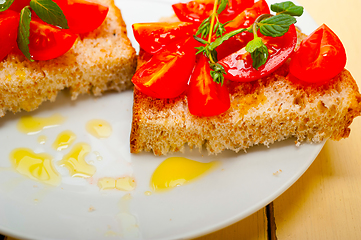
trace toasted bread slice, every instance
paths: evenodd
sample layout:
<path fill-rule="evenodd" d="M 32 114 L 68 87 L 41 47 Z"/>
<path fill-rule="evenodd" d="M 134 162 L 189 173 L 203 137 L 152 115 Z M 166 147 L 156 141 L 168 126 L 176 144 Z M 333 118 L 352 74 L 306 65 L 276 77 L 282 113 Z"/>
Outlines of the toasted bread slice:
<path fill-rule="evenodd" d="M 127 36 L 125 23 L 122 18 L 120 10 L 116 7 L 113 0 L 98 0 L 99 3 L 109 6 L 109 12 L 103 24 L 97 29 L 89 33 L 81 35 L 72 48 L 64 55 L 52 60 L 30 62 L 23 55 L 13 54 L 9 54 L 4 60 L 0 62 L 0 116 L 2 116 L 8 111 L 17 112 L 21 110 L 31 111 L 37 108 L 42 102 L 47 100 L 54 101 L 59 91 L 65 88 L 70 88 L 72 99 L 76 99 L 79 94 L 92 93 L 97 96 L 101 95 L 105 90 L 115 90 L 119 91 L 131 88 L 132 84 L 130 80 L 134 73 L 136 66 L 136 54 Z"/>
<path fill-rule="evenodd" d="M 135 88 L 134 93 L 133 118 L 130 141 L 131 153 L 137 153 L 144 151 L 152 151 L 156 155 L 165 155 L 170 152 L 183 151 L 186 144 L 193 148 L 206 148 L 209 154 L 216 154 L 228 149 L 235 151 L 245 150 L 254 145 L 262 144 L 267 145 L 291 137 L 295 137 L 297 145 L 304 141 L 316 143 L 329 138 L 336 140 L 348 137 L 350 132 L 349 126 L 355 117 L 361 114 L 361 96 L 355 81 L 349 72 L 345 69 L 328 83 L 321 85 L 299 83 L 289 80 L 287 62 L 281 68 L 268 77 L 247 83 L 228 82 L 231 100 L 231 106 L 229 110 L 220 115 L 212 117 L 198 117 L 190 114 L 187 104 L 187 97 L 182 95 L 174 99 L 156 99 L 147 96 Z M 140 54 L 138 61 L 139 66 L 144 63 L 147 54 Z M 299 33 L 299 38 L 304 37 Z"/>

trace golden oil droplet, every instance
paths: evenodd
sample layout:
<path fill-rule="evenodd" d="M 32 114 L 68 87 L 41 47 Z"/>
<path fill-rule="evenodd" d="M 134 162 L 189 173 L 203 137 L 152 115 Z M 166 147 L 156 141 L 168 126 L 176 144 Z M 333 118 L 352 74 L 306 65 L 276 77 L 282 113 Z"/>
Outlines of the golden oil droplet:
<path fill-rule="evenodd" d="M 100 190 L 104 190 L 115 189 L 116 185 L 116 180 L 113 178 L 106 177 L 106 178 L 99 179 L 98 184 L 98 188 L 99 186 Z"/>
<path fill-rule="evenodd" d="M 20 119 L 17 125 L 17 127 L 19 131 L 29 135 L 35 134 L 46 128 L 54 127 L 59 125 L 63 123 L 65 120 L 65 118 L 59 114 L 55 114 L 49 117 L 41 117 L 25 116 Z"/>
<path fill-rule="evenodd" d="M 46 143 L 47 137 L 48 136 L 42 135 L 40 136 L 39 136 L 37 140 L 39 144 L 44 145 Z"/>
<path fill-rule="evenodd" d="M 147 191 L 143 193 L 146 195 L 149 196 L 153 193 L 151 191 Z"/>
<path fill-rule="evenodd" d="M 85 161 L 85 156 L 91 151 L 91 147 L 88 144 L 84 143 L 79 143 L 75 145 L 74 145 L 73 149 L 59 162 L 60 166 L 65 166 L 69 171 L 71 176 L 74 177 L 81 177 L 86 178 L 90 177 L 94 175 L 96 171 L 96 168 Z"/>
<path fill-rule="evenodd" d="M 88 121 L 86 125 L 86 130 L 92 135 L 97 138 L 106 138 L 110 136 L 112 132 L 112 128 L 110 124 L 104 120 L 98 119 L 94 119 L 89 121 Z"/>
<path fill-rule="evenodd" d="M 76 137 L 76 136 L 73 132 L 69 130 L 64 130 L 66 131 L 61 132 L 57 137 L 52 146 L 55 150 L 59 151 L 63 150 L 67 148 L 75 141 Z"/>
<path fill-rule="evenodd" d="M 31 149 L 23 148 L 19 148 L 12 151 L 10 155 L 10 159 L 15 170 L 21 174 L 38 181 L 55 186 L 59 185 L 61 181 L 61 177 L 53 166 L 52 162 L 52 157 L 46 153 L 42 153 L 36 154 Z"/>
<path fill-rule="evenodd" d="M 98 161 L 102 161 L 103 159 L 103 158 L 100 154 L 100 153 L 96 151 L 92 152 L 96 155 L 96 158 Z"/>
<path fill-rule="evenodd" d="M 204 174 L 209 171 L 219 163 L 215 161 L 207 163 L 198 162 L 196 161 L 181 157 L 171 157 L 162 162 L 157 168 L 154 172 L 151 178 L 151 188 L 155 191 L 159 191 L 168 190 L 172 188 L 180 186 Z"/>
<path fill-rule="evenodd" d="M 125 191 L 130 191 L 134 190 L 136 185 L 135 182 L 134 178 L 130 177 L 124 177 L 116 180 L 116 187 L 118 190 Z"/>

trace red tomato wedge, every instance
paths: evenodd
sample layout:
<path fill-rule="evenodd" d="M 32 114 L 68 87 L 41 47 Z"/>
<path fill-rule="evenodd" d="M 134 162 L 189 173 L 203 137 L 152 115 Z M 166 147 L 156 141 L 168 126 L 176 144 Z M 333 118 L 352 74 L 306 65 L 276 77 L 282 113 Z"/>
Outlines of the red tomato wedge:
<path fill-rule="evenodd" d="M 5 11 L 0 13 L 0 61 L 4 59 L 12 50 L 15 47 L 17 43 L 16 41 L 17 37 L 17 32 L 19 24 L 19 17 L 20 19 L 19 13 L 16 12 L 11 10 L 7 10 Z"/>
<path fill-rule="evenodd" d="M 292 57 L 290 65 L 290 73 L 297 78 L 303 81 L 311 83 L 323 82 L 331 79 L 343 70 L 346 64 L 346 54 L 344 46 L 336 34 L 329 28 L 323 24 L 306 38 L 301 42 L 300 46 Z"/>
<path fill-rule="evenodd" d="M 24 7 L 29 5 L 30 4 L 30 0 L 15 0 L 11 5 L 9 8 L 9 9 L 20 13 L 21 11 Z"/>
<path fill-rule="evenodd" d="M 291 25 L 287 33 L 280 37 L 270 37 L 262 36 L 259 32 L 259 35 L 262 39 L 264 43 L 267 47 L 269 51 L 269 57 L 265 64 L 258 68 L 258 70 L 254 69 L 252 65 L 253 61 L 250 54 L 243 48 L 236 52 L 220 60 L 219 63 L 224 67 L 227 74 L 224 76 L 229 80 L 241 82 L 247 82 L 255 80 L 269 75 L 284 63 L 290 56 L 293 52 L 295 48 L 297 40 L 297 36 L 295 26 Z"/>
<path fill-rule="evenodd" d="M 73 33 L 85 33 L 93 31 L 101 25 L 105 19 L 108 13 L 109 7 L 97 3 L 84 0 L 53 0 L 62 10 L 67 19 L 69 28 Z"/>
<path fill-rule="evenodd" d="M 137 88 L 146 95 L 156 98 L 174 98 L 180 95 L 186 90 L 189 78 L 194 66 L 196 49 L 194 48 L 198 43 L 191 37 L 190 37 L 168 45 L 168 46 L 161 51 L 155 54 L 151 59 L 138 69 L 132 79 L 135 86 Z"/>
<path fill-rule="evenodd" d="M 254 0 L 229 0 L 229 4 L 224 11 L 220 14 L 219 19 L 221 23 L 224 23 L 232 20 L 243 11 L 247 8 L 249 8 L 253 6 L 254 4 Z"/>
<path fill-rule="evenodd" d="M 188 105 L 189 110 L 192 115 L 201 116 L 213 116 L 218 115 L 228 110 L 230 106 L 230 99 L 228 89 L 225 83 L 222 85 L 214 82 L 210 74 L 211 69 L 210 68 L 208 60 L 204 55 L 201 55 L 199 60 L 196 65 L 195 69 L 192 75 L 187 93 Z"/>
<path fill-rule="evenodd" d="M 225 27 L 227 31 L 228 32 L 241 28 L 247 28 L 252 25 L 259 15 L 264 14 L 270 14 L 270 10 L 268 5 L 265 0 L 260 0 L 255 3 L 254 4 L 253 6 L 246 9 L 236 17 L 234 18 L 232 22 L 228 23 Z"/>
<path fill-rule="evenodd" d="M 30 26 L 29 49 L 31 57 L 35 60 L 47 60 L 55 58 L 60 56 L 64 54 L 71 49 L 77 38 L 77 35 L 73 33 L 68 30 L 63 30 L 51 25 L 44 22 L 40 19 L 35 17 L 30 21 Z"/>
<path fill-rule="evenodd" d="M 175 13 L 180 20 L 184 22 L 196 22 L 200 23 L 205 19 L 210 16 L 214 6 L 214 1 L 191 1 L 187 3 L 181 3 L 173 4 L 172 6 Z M 244 10 L 244 9 L 252 6 L 255 0 L 230 0 L 228 5 L 224 11 L 219 15 L 220 22 L 224 23 L 231 20 Z"/>
<path fill-rule="evenodd" d="M 184 22 L 169 23 L 165 22 L 155 22 L 153 23 L 137 23 L 132 25 L 134 35 L 141 48 L 148 52 L 153 54 L 161 50 L 167 45 L 172 42 L 174 42 L 182 38 L 193 35 L 196 31 L 197 27 L 194 23 Z"/>
<path fill-rule="evenodd" d="M 250 8 L 245 9 L 242 13 L 237 16 L 232 22 L 228 23 L 225 27 L 227 32 L 230 32 L 237 29 L 242 28 L 247 28 L 253 24 L 257 17 L 263 14 L 269 14 L 270 12 L 268 5 L 265 0 L 259 0 Z M 253 39 L 253 34 L 248 32 L 243 32 L 235 36 L 226 41 L 216 49 L 219 60 L 237 51 L 246 46 L 247 43 Z"/>

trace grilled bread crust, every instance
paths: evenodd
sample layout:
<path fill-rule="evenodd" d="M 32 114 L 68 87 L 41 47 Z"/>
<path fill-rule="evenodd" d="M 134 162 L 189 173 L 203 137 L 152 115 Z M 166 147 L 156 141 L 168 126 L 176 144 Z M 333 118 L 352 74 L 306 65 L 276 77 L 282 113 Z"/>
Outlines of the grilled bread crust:
<path fill-rule="evenodd" d="M 228 81 L 231 101 L 231 108 L 224 113 L 214 117 L 199 117 L 190 114 L 187 104 L 187 98 L 185 94 L 173 99 L 156 99 L 147 96 L 135 88 L 134 93 L 133 118 L 130 141 L 131 153 L 137 153 L 144 151 L 152 151 L 156 155 L 165 155 L 171 152 L 184 151 L 186 143 L 192 148 L 206 148 L 209 154 L 217 154 L 226 149 L 236 151 L 245 150 L 251 146 L 263 144 L 267 145 L 295 136 L 297 146 L 304 141 L 316 143 L 329 138 L 336 140 L 348 137 L 350 133 L 349 126 L 355 117 L 359 116 L 361 112 L 361 96 L 355 81 L 349 72 L 345 69 L 330 81 L 324 84 L 307 84 L 290 80 L 288 61 L 282 67 L 269 76 L 252 82 L 240 83 Z M 138 60 L 138 66 L 142 65 L 147 58 L 147 54 L 141 51 Z M 305 36 L 299 33 L 299 40 Z"/>
<path fill-rule="evenodd" d="M 130 80 L 134 73 L 136 66 L 136 53 L 127 36 L 125 24 L 120 11 L 115 5 L 113 0 L 97 0 L 97 2 L 109 6 L 109 12 L 104 22 L 98 29 L 86 34 L 81 34 L 72 48 L 65 54 L 57 58 L 46 61 L 37 61 L 31 62 L 22 55 L 14 53 L 9 54 L 5 59 L 0 62 L 0 116 L 4 116 L 7 111 L 17 112 L 23 110 L 30 111 L 36 109 L 43 102 L 47 100 L 54 101 L 59 91 L 69 87 L 71 93 L 72 99 L 75 100 L 79 94 L 92 93 L 99 97 L 105 90 L 115 90 L 120 91 L 131 88 L 133 86 Z"/>

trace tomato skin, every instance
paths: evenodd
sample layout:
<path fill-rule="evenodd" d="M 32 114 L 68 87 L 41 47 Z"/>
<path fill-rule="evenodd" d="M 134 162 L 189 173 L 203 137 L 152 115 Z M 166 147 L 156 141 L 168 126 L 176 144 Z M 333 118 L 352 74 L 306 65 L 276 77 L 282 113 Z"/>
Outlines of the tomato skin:
<path fill-rule="evenodd" d="M 288 32 L 280 37 L 270 37 L 262 36 L 259 32 L 259 35 L 269 50 L 269 57 L 265 64 L 258 68 L 258 70 L 254 69 L 252 65 L 253 62 L 250 53 L 246 52 L 245 47 L 236 52 L 220 60 L 219 62 L 225 69 L 226 73 L 225 77 L 230 80 L 240 82 L 248 82 L 265 77 L 272 73 L 286 61 L 294 51 L 297 41 L 297 35 L 296 30 L 294 25 L 291 25 Z"/>
<path fill-rule="evenodd" d="M 185 91 L 188 86 L 189 77 L 192 72 L 195 62 L 195 47 L 198 43 L 191 36 L 190 38 L 182 39 L 174 43 L 169 44 L 166 48 L 153 55 L 151 59 L 139 68 L 133 77 L 132 81 L 136 87 L 143 93 L 154 98 L 173 98 L 177 97 Z"/>
<path fill-rule="evenodd" d="M 254 0 L 230 0 L 229 2 L 229 6 L 223 11 L 222 12 L 219 17 L 220 22 L 223 23 L 230 21 L 232 21 L 238 15 L 243 11 L 248 8 L 252 7 L 254 4 Z"/>
<path fill-rule="evenodd" d="M 15 0 L 11 5 L 9 8 L 9 9 L 20 13 L 22 9 L 26 6 L 29 6 L 30 2 L 30 0 Z"/>
<path fill-rule="evenodd" d="M 213 4 L 211 3 L 201 3 L 197 1 L 191 1 L 187 3 L 181 3 L 173 4 L 172 7 L 176 15 L 179 19 L 180 21 L 187 22 L 192 22 L 199 23 L 209 16 L 213 9 Z"/>
<path fill-rule="evenodd" d="M 228 23 L 225 27 L 227 31 L 228 32 L 241 28 L 247 28 L 251 26 L 257 18 L 259 16 L 263 14 L 270 14 L 270 10 L 268 5 L 266 1 L 264 0 L 259 0 L 251 7 L 247 8 L 236 17 L 234 18 L 232 22 Z"/>
<path fill-rule="evenodd" d="M 68 21 L 69 30 L 77 34 L 81 33 L 85 33 L 93 31 L 101 25 L 105 19 L 109 10 L 109 7 L 96 3 L 84 0 L 53 0 L 62 10 Z"/>
<path fill-rule="evenodd" d="M 187 92 L 188 106 L 190 113 L 197 116 L 204 117 L 215 116 L 220 114 L 226 111 L 230 108 L 230 99 L 228 89 L 225 81 L 223 85 L 214 82 L 210 74 L 211 69 L 210 68 L 208 60 L 204 55 L 201 55 L 199 60 L 197 63 L 191 78 Z"/>
<path fill-rule="evenodd" d="M 49 60 L 60 56 L 66 53 L 72 47 L 76 40 L 78 36 L 68 30 L 63 30 L 51 25 L 44 22 L 39 18 L 33 17 L 30 23 L 29 51 L 33 60 Z"/>
<path fill-rule="evenodd" d="M 20 15 L 16 12 L 11 10 L 7 10 L 3 12 L 0 12 L 0 33 L 1 31 L 0 38 L 0 61 L 4 59 L 12 50 L 16 45 L 17 43 L 16 41 L 17 37 Z"/>
<path fill-rule="evenodd" d="M 178 40 L 185 37 L 190 36 L 196 32 L 197 27 L 194 23 L 184 22 L 169 23 L 165 22 L 155 22 L 153 23 L 137 23 L 132 25 L 134 35 L 141 48 L 148 52 L 153 54 L 159 51 L 163 48 L 170 43 Z"/>
<path fill-rule="evenodd" d="M 237 29 L 242 28 L 247 28 L 253 24 L 257 17 L 263 14 L 269 14 L 270 10 L 265 0 L 259 0 L 251 7 L 246 9 L 236 17 L 233 21 L 229 23 L 225 26 L 226 32 L 230 32 Z M 233 53 L 246 46 L 247 43 L 253 39 L 253 34 L 247 31 L 236 35 L 223 43 L 223 44 L 216 48 L 217 54 L 219 60 Z"/>
<path fill-rule="evenodd" d="M 297 78 L 303 81 L 311 83 L 317 83 L 326 81 L 331 79 L 341 72 L 344 68 L 346 64 L 346 54 L 344 46 L 336 34 L 324 24 L 317 29 L 302 41 L 299 47 L 291 58 L 290 67 L 290 73 Z"/>
<path fill-rule="evenodd" d="M 172 7 L 179 20 L 185 22 L 190 22 L 201 23 L 205 19 L 210 16 L 214 6 L 214 1 L 189 1 L 191 2 L 173 4 Z M 229 0 L 229 4 L 226 8 L 219 16 L 220 22 L 224 23 L 230 21 L 245 9 L 252 6 L 255 0 Z"/>

